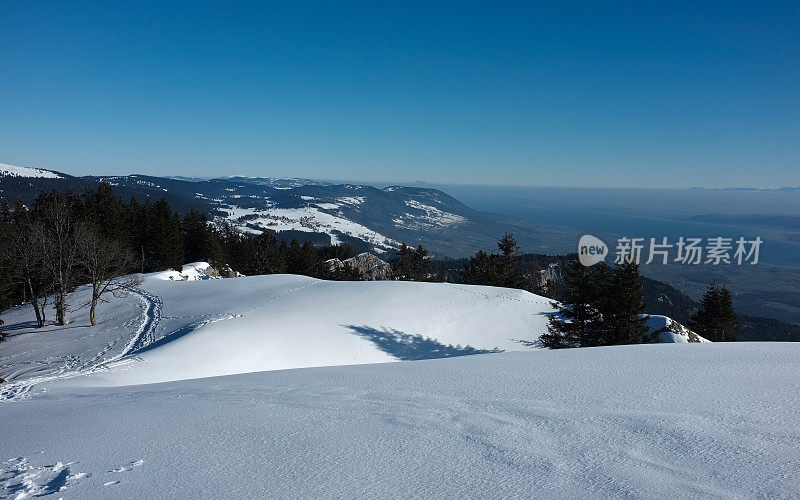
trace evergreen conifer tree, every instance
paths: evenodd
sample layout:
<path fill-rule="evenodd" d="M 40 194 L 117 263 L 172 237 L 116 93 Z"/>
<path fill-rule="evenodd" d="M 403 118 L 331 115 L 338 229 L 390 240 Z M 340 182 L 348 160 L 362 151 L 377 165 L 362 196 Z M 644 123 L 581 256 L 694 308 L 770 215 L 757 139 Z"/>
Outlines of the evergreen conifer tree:
<path fill-rule="evenodd" d="M 699 335 L 714 342 L 725 342 L 738 340 L 736 332 L 739 328 L 739 322 L 732 303 L 732 296 L 729 290 L 725 287 L 720 288 L 716 283 L 712 281 L 701 300 L 700 309 L 691 316 L 687 324 L 689 328 Z"/>
<path fill-rule="evenodd" d="M 599 296 L 598 307 L 601 311 L 603 330 L 603 345 L 621 345 L 653 342 L 657 340 L 646 325 L 648 317 L 644 315 L 645 309 L 644 295 L 641 283 L 638 264 L 630 260 L 619 264 L 612 270 L 607 280 L 606 291 Z M 608 273 L 605 263 L 597 267 L 600 273 Z"/>
<path fill-rule="evenodd" d="M 517 272 L 518 254 L 519 248 L 512 234 L 506 233 L 498 243 L 498 247 L 501 253 L 495 260 L 496 272 L 497 286 L 515 288 L 519 286 L 521 281 Z"/>
<path fill-rule="evenodd" d="M 540 336 L 540 341 L 548 348 L 583 347 L 601 345 L 603 340 L 600 335 L 602 331 L 600 314 L 596 306 L 597 298 L 602 291 L 601 286 L 597 281 L 597 275 L 591 269 L 580 264 L 576 261 L 570 261 L 565 267 L 564 271 L 565 289 L 560 301 L 552 304 L 558 311 L 549 317 L 548 333 Z"/>

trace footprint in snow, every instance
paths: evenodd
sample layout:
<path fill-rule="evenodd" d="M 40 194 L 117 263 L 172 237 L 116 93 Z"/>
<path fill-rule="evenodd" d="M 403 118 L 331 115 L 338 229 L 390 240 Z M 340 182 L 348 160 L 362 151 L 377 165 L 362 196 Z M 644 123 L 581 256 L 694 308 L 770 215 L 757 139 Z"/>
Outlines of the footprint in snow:
<path fill-rule="evenodd" d="M 34 465 L 24 456 L 0 462 L 0 498 L 26 498 L 32 496 L 45 496 L 64 491 L 83 479 L 92 475 L 84 472 L 72 473 L 71 467 L 76 463 L 72 462 L 64 463 L 60 462 L 50 465 L 38 466 Z"/>
<path fill-rule="evenodd" d="M 113 473 L 117 473 L 124 472 L 130 470 L 135 467 L 138 467 L 144 464 L 144 459 L 138 459 L 140 460 L 133 461 L 128 464 L 128 466 L 121 466 L 117 468 L 107 471 Z"/>

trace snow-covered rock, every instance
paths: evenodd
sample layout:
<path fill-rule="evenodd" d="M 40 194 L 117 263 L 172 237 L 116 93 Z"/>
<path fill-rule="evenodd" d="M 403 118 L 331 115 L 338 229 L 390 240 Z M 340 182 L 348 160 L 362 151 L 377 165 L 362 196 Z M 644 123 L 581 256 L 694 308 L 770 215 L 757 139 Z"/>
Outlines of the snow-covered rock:
<path fill-rule="evenodd" d="M 711 342 L 702 337 L 678 322 L 668 317 L 660 315 L 650 315 L 647 322 L 647 326 L 654 332 L 660 333 L 661 343 L 690 343 Z"/>
<path fill-rule="evenodd" d="M 179 272 L 175 270 L 169 270 L 151 274 L 152 279 L 176 281 L 192 281 L 213 279 L 217 279 L 221 277 L 219 272 L 215 269 L 207 262 L 196 262 L 182 265 L 182 270 Z"/>

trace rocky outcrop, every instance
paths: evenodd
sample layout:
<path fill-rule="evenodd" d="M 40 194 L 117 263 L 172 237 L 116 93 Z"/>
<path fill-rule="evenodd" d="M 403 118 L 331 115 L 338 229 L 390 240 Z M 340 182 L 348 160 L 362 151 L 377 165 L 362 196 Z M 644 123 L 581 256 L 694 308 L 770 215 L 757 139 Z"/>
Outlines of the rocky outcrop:
<path fill-rule="evenodd" d="M 391 265 L 373 254 L 366 252 L 344 260 L 332 259 L 326 261 L 331 270 L 340 269 L 347 265 L 357 269 L 365 280 L 386 280 L 391 278 Z"/>

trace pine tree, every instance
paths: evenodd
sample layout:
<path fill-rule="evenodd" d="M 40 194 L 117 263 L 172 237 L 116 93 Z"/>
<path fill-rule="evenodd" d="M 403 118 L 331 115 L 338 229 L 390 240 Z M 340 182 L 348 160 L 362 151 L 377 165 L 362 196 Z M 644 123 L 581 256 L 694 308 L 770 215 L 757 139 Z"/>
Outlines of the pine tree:
<path fill-rule="evenodd" d="M 251 274 L 271 274 L 287 272 L 297 274 L 300 265 L 296 258 L 286 256 L 281 244 L 273 232 L 265 230 L 254 239 L 247 237 L 238 237 L 238 247 L 243 247 L 249 252 L 252 248 L 252 264 L 242 263 L 242 268 Z M 299 243 L 296 239 L 292 241 L 291 251 L 294 254 L 299 253 L 300 249 Z M 287 259 L 291 260 L 291 264 L 287 264 Z"/>
<path fill-rule="evenodd" d="M 286 272 L 293 274 L 304 274 L 306 270 L 306 267 L 302 253 L 302 246 L 297 238 L 293 238 L 288 246 L 288 250 L 286 253 L 286 261 L 287 265 Z"/>
<path fill-rule="evenodd" d="M 700 309 L 691 316 L 687 324 L 689 328 L 699 335 L 714 342 L 725 342 L 737 340 L 736 332 L 739 328 L 739 322 L 732 303 L 732 296 L 729 290 L 725 287 L 720 288 L 715 282 L 711 282 L 701 301 Z"/>
<path fill-rule="evenodd" d="M 571 261 L 564 267 L 564 278 L 566 287 L 560 301 L 552 304 L 558 311 L 549 317 L 548 333 L 540 336 L 540 341 L 548 348 L 584 347 L 602 345 L 603 341 L 601 323 L 601 317 L 596 305 L 599 296 L 605 284 L 598 282 L 598 274 L 575 261 Z"/>
<path fill-rule="evenodd" d="M 719 334 L 720 341 L 727 342 L 733 342 L 737 341 L 737 331 L 740 327 L 738 316 L 735 311 L 733 306 L 732 295 L 730 291 L 727 287 L 723 286 L 720 294 L 719 311 L 720 312 L 718 321 L 720 336 Z"/>
<path fill-rule="evenodd" d="M 83 196 L 86 206 L 87 218 L 94 226 L 98 228 L 102 237 L 111 240 L 116 240 L 128 245 L 131 237 L 129 230 L 130 226 L 126 223 L 125 210 L 121 201 L 114 195 L 112 187 L 106 182 L 101 182 L 96 192 L 88 184 Z"/>
<path fill-rule="evenodd" d="M 490 254 L 480 249 L 466 264 L 462 274 L 465 283 L 472 284 L 516 288 L 522 285 L 522 278 L 517 271 L 519 257 L 518 252 L 519 248 L 512 234 L 506 233 L 502 239 L 497 244 L 500 254 Z"/>
<path fill-rule="evenodd" d="M 413 273 L 413 277 L 414 281 L 430 281 L 434 280 L 434 273 L 433 266 L 428 254 L 428 251 L 420 244 L 414 251 L 412 255 Z"/>
<path fill-rule="evenodd" d="M 521 281 L 516 269 L 517 268 L 519 247 L 516 242 L 512 234 L 506 233 L 498 243 L 498 247 L 501 252 L 500 257 L 495 259 L 497 282 L 497 286 L 513 288 L 518 287 Z"/>
<path fill-rule="evenodd" d="M 641 283 L 638 264 L 629 260 L 617 265 L 611 272 L 606 293 L 601 294 L 598 304 L 602 317 L 604 345 L 621 345 L 653 342 L 657 340 L 646 325 L 648 317 L 644 315 L 645 309 L 644 295 Z M 602 272 L 607 269 L 603 263 L 597 269 Z"/>
<path fill-rule="evenodd" d="M 463 273 L 463 281 L 468 284 L 481 285 L 490 285 L 497 282 L 498 279 L 492 257 L 485 250 L 478 250 L 474 256 L 470 257 L 469 261 L 465 266 Z"/>
<path fill-rule="evenodd" d="M 433 265 L 428 255 L 428 251 L 420 244 L 416 249 L 402 243 L 397 255 L 392 261 L 392 274 L 397 279 L 407 281 L 431 281 L 435 279 Z"/>
<path fill-rule="evenodd" d="M 210 261 L 215 260 L 215 253 L 220 253 L 214 247 L 214 231 L 208 223 L 206 215 L 192 208 L 183 218 L 182 223 L 183 244 L 186 262 Z"/>
<path fill-rule="evenodd" d="M 658 336 L 650 332 L 646 324 L 644 297 L 637 264 L 629 261 L 611 269 L 603 263 L 592 267 L 581 266 L 577 261 L 570 261 L 564 268 L 565 289 L 559 303 L 552 303 L 559 311 L 549 319 L 548 332 L 540 337 L 542 343 L 549 348 L 600 346 L 657 342 Z"/>
<path fill-rule="evenodd" d="M 135 256 L 135 270 L 144 273 L 148 268 L 148 262 L 146 249 L 148 248 L 148 215 L 151 208 L 149 198 L 144 205 L 140 203 L 136 197 L 132 197 L 130 201 L 124 208 L 123 214 L 126 226 L 128 227 L 129 239 L 129 245 L 131 250 Z"/>

